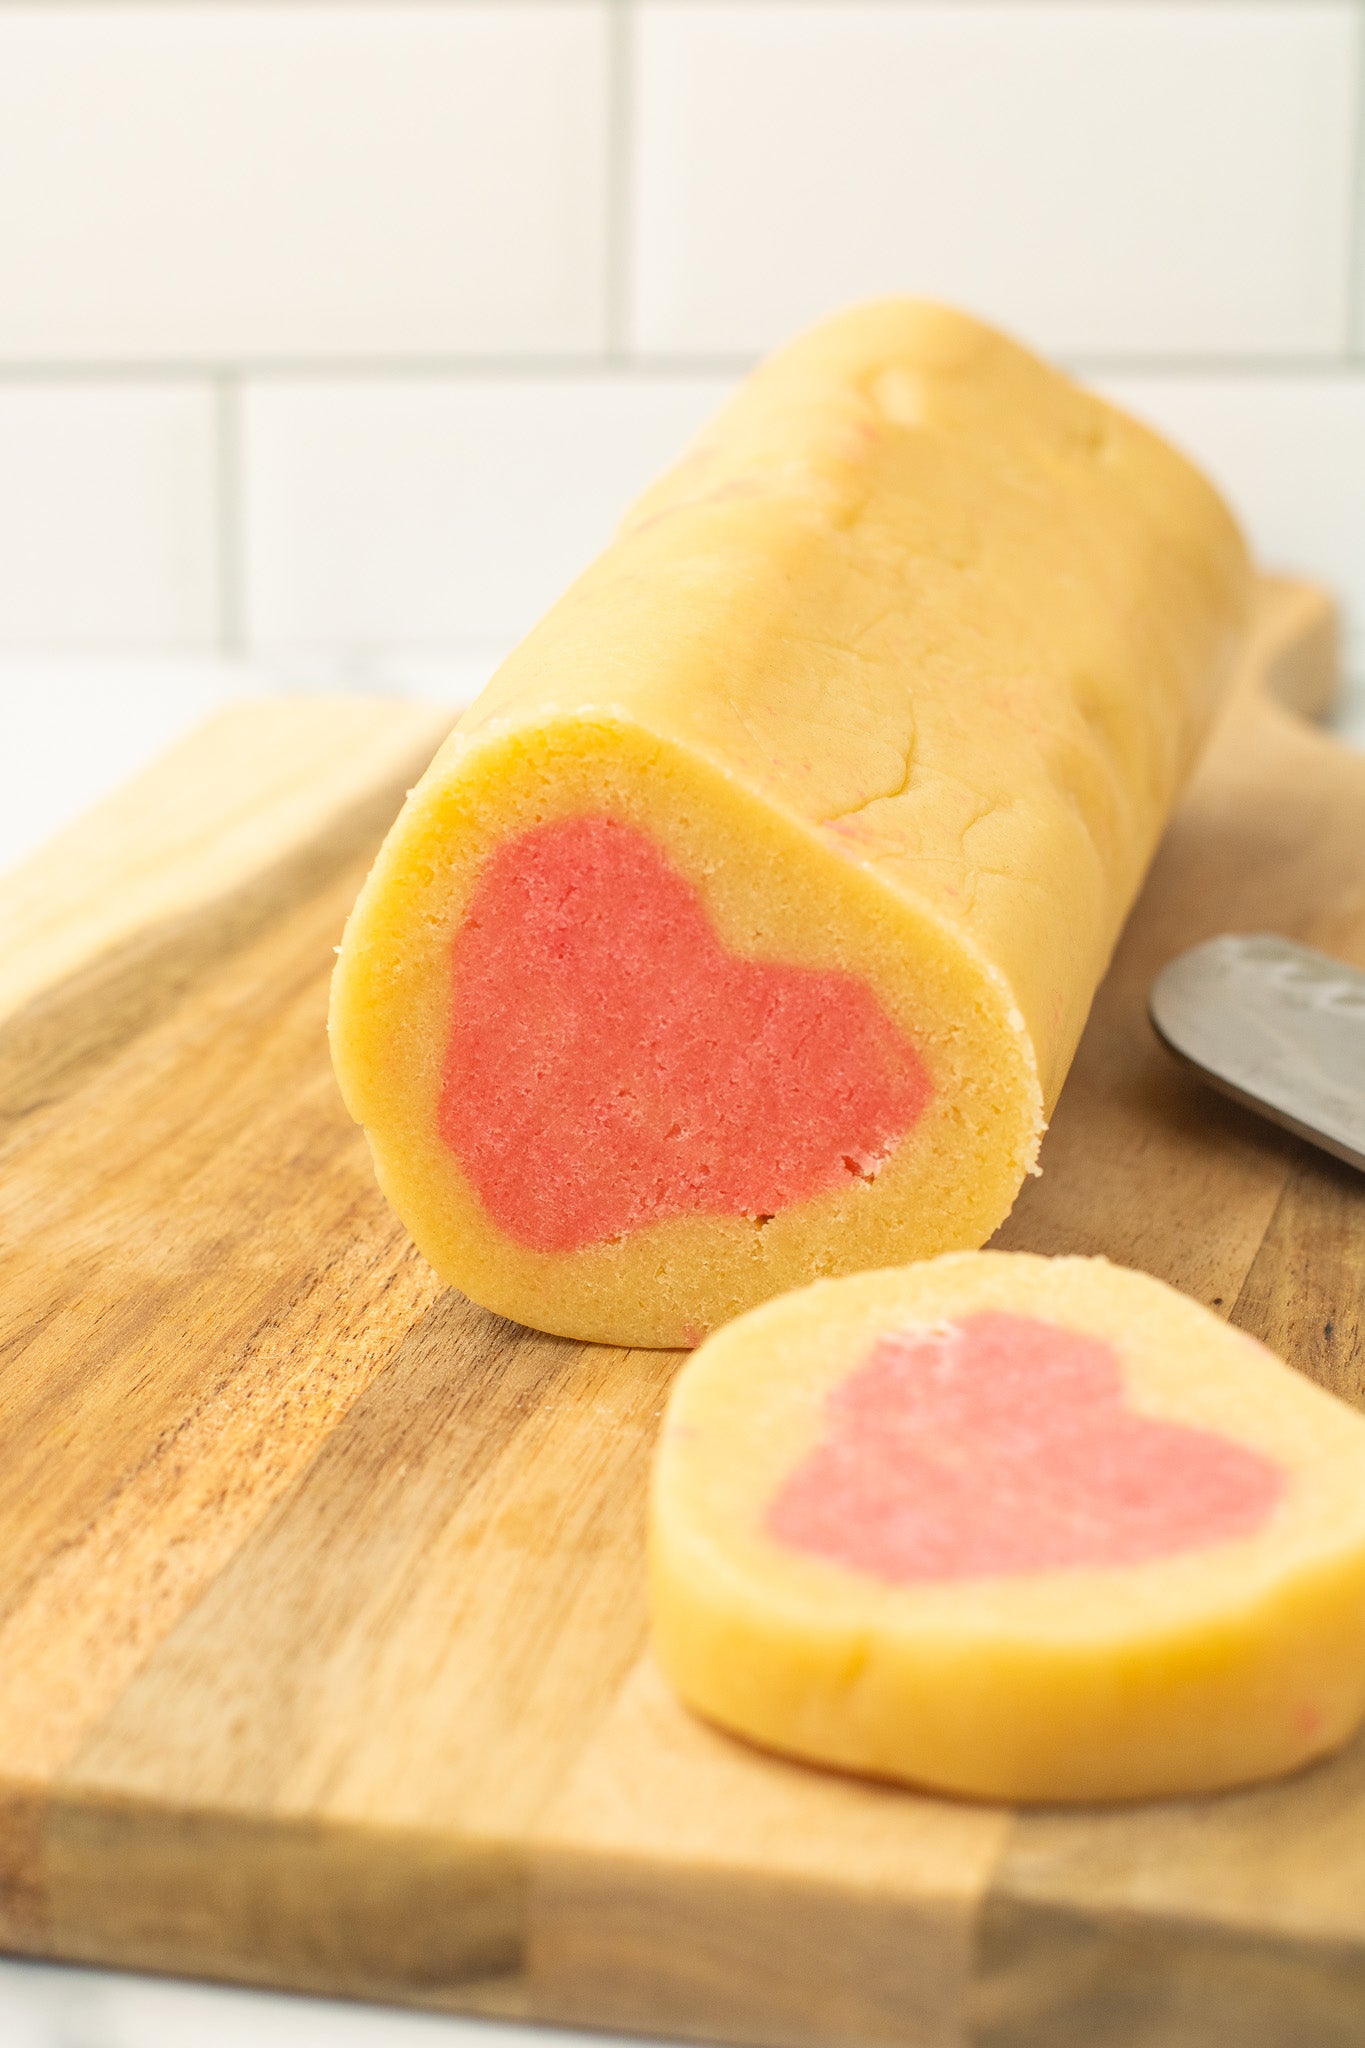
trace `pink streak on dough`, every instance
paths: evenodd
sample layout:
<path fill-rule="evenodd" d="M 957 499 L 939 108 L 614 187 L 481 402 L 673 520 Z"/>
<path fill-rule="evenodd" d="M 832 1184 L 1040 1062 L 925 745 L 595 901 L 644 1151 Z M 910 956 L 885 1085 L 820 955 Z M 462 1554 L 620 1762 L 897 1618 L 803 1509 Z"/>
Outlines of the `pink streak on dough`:
<path fill-rule="evenodd" d="M 454 946 L 452 1030 L 439 1109 L 439 1128 L 497 1226 L 523 1246 L 547 1252 L 570 1252 L 681 1214 L 731 1214 L 763 1218 L 875 1170 L 921 1115 L 932 1089 L 923 1065 L 860 978 L 844 973 L 742 959 L 724 951 L 698 893 L 645 833 L 620 819 L 588 814 L 538 826 L 499 845 L 482 871 Z"/>
<path fill-rule="evenodd" d="M 1268 1517 L 1283 1489 L 1283 1471 L 1259 1454 L 1212 1432 L 1143 1416 L 1123 1405 L 1123 1374 L 1114 1348 L 1094 1337 L 1019 1315 L 987 1311 L 937 1329 L 887 1335 L 827 1399 L 828 1434 L 781 1488 L 766 1514 L 767 1532 L 789 1547 L 824 1557 L 895 1585 L 1076 1568 L 1128 1566 L 1252 1534 Z"/>

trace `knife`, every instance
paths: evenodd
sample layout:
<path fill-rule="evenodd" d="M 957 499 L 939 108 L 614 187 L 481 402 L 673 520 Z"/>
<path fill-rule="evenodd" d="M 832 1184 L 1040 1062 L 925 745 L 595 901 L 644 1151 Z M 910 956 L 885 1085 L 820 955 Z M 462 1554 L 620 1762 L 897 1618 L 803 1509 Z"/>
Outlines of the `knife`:
<path fill-rule="evenodd" d="M 1180 954 L 1155 978 L 1148 1007 L 1156 1032 L 1171 1051 L 1217 1089 L 1355 1167 L 1365 1170 L 1365 972 L 1296 942 L 1273 934 L 1222 935 Z"/>

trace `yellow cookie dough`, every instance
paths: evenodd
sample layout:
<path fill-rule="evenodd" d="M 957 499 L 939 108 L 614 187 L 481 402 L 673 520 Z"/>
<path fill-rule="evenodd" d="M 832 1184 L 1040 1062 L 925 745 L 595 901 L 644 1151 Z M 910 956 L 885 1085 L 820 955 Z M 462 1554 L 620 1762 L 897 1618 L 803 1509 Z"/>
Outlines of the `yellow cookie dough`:
<path fill-rule="evenodd" d="M 710 1339 L 681 1371 L 668 1408 L 654 1467 L 649 1546 L 656 1653 L 684 1701 L 727 1729 L 797 1757 L 950 1792 L 1009 1801 L 1123 1800 L 1209 1791 L 1289 1771 L 1345 1742 L 1365 1712 L 1365 1419 L 1163 1283 L 1101 1260 L 982 1252 L 816 1284 L 752 1311 Z"/>
<path fill-rule="evenodd" d="M 1093 993 L 1215 703 L 1243 626 L 1249 568 L 1235 524 L 1206 481 L 1156 437 L 972 318 L 896 299 L 839 314 L 766 362 L 501 669 L 412 792 L 355 906 L 335 976 L 331 1031 L 337 1074 L 388 1196 L 440 1273 L 490 1309 L 552 1332 L 618 1344 L 683 1345 L 763 1299 L 809 1280 L 983 1243 L 1011 1208 L 1071 1060 Z"/>

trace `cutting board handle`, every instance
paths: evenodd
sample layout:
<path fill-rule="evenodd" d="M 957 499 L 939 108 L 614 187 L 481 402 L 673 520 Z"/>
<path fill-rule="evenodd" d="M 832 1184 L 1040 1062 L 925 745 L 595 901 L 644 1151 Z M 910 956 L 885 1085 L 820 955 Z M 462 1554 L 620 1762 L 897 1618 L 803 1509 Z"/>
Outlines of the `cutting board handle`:
<path fill-rule="evenodd" d="M 1340 642 L 1338 608 L 1331 593 L 1314 583 L 1292 577 L 1263 575 L 1258 579 L 1239 690 L 1263 693 L 1284 708 L 1314 721 L 1325 719 L 1337 705 L 1340 679 Z"/>

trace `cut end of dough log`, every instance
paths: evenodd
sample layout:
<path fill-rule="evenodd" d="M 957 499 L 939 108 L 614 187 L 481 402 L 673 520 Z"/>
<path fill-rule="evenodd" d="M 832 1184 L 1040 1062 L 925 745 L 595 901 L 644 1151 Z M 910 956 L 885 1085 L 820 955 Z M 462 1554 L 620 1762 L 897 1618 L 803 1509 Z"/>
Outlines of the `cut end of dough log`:
<path fill-rule="evenodd" d="M 618 718 L 562 720 L 480 743 L 468 780 L 434 787 L 426 811 L 411 811 L 393 863 L 348 938 L 335 993 L 348 1082 L 386 1191 L 432 1263 L 482 1304 L 530 1325 L 588 1340 L 683 1347 L 749 1307 L 806 1280 L 980 1243 L 1002 1221 L 1038 1148 L 1043 1110 L 1030 1044 L 1003 982 L 939 920 L 892 896 L 844 856 L 690 754 Z"/>

